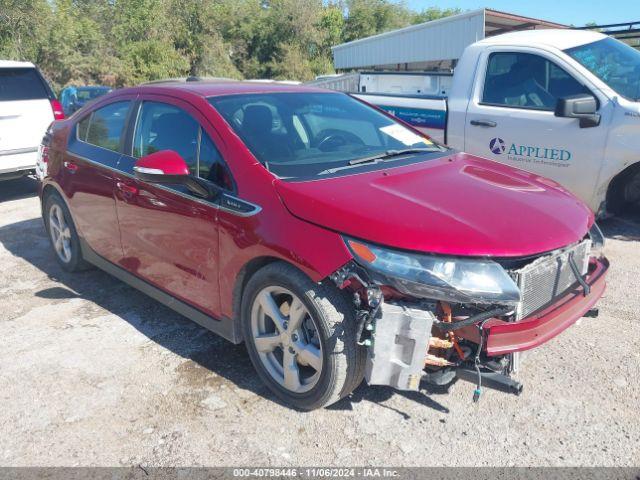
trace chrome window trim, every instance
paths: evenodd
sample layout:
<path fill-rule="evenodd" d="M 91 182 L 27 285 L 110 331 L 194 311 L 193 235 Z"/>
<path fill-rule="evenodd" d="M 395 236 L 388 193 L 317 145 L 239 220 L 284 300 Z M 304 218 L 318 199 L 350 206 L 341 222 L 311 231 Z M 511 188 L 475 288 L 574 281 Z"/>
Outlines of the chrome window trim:
<path fill-rule="evenodd" d="M 259 213 L 262 209 L 262 207 L 253 203 L 227 193 L 222 191 L 221 195 L 246 205 L 252 208 L 249 212 L 242 212 L 227 208 L 219 204 L 192 196 L 160 184 L 153 184 L 153 186 L 165 191 L 213 208 L 241 217 L 250 217 Z M 147 184 L 149 182 L 145 182 L 130 174 L 119 169 L 90 159 L 82 155 L 66 150 L 66 154 L 73 156 L 87 162 L 94 166 L 101 167 L 131 179 Z"/>

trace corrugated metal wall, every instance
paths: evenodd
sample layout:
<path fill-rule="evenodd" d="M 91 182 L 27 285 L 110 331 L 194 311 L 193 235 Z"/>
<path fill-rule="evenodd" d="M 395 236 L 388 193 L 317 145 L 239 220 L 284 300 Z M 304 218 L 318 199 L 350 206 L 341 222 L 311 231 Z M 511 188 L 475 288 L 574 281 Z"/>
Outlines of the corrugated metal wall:
<path fill-rule="evenodd" d="M 418 62 L 447 60 L 459 58 L 466 46 L 484 38 L 485 10 L 479 10 L 406 28 L 332 47 L 335 69 L 346 69 L 372 67 L 380 65 L 398 64 Z"/>

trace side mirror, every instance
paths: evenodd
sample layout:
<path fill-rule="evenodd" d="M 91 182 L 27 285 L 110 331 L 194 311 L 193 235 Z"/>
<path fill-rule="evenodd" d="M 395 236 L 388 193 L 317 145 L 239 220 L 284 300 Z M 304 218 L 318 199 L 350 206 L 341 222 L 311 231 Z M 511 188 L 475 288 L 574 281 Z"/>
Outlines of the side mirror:
<path fill-rule="evenodd" d="M 187 164 L 179 154 L 171 150 L 162 150 L 140 158 L 134 165 L 134 170 L 136 178 L 149 183 L 164 184 L 173 184 L 184 185 L 193 193 L 203 198 L 210 199 L 216 198 L 220 191 L 215 185 L 211 183 L 190 174 Z"/>
<path fill-rule="evenodd" d="M 576 118 L 580 120 L 580 128 L 586 128 L 598 126 L 600 122 L 600 116 L 597 112 L 597 102 L 596 98 L 588 94 L 579 94 L 558 99 L 555 110 L 555 117 Z"/>
<path fill-rule="evenodd" d="M 138 159 L 134 166 L 135 176 L 139 179 L 151 183 L 184 184 L 185 179 L 189 174 L 188 166 L 181 156 L 177 153 L 171 150 L 163 150 L 145 156 Z"/>

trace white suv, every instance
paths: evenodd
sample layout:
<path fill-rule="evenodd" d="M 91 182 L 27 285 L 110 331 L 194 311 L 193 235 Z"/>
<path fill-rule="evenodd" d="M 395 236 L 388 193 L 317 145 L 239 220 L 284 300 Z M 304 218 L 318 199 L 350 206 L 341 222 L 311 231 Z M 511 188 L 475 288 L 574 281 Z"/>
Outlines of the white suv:
<path fill-rule="evenodd" d="M 61 106 L 52 90 L 36 67 L 31 63 L 0 60 L 0 180 L 15 178 L 35 172 L 38 150 L 39 146 L 48 126 L 55 120 L 64 118 L 64 114 Z"/>

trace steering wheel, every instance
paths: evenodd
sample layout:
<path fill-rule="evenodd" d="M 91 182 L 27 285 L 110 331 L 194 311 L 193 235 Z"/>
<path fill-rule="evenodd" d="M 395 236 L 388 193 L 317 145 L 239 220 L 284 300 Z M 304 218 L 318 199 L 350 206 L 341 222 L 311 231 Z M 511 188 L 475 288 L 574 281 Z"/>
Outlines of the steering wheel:
<path fill-rule="evenodd" d="M 364 141 L 356 135 L 350 132 L 331 129 L 320 131 L 316 137 L 317 141 L 316 148 L 322 151 L 331 151 L 343 146 L 350 144 L 364 145 Z"/>

